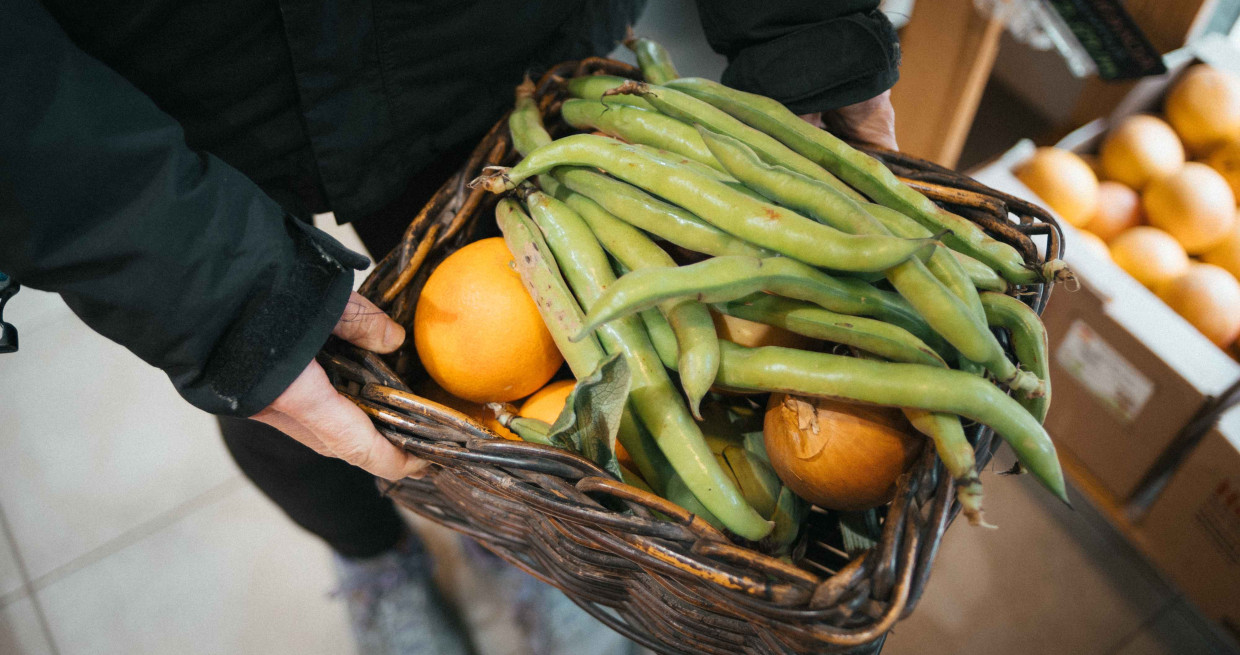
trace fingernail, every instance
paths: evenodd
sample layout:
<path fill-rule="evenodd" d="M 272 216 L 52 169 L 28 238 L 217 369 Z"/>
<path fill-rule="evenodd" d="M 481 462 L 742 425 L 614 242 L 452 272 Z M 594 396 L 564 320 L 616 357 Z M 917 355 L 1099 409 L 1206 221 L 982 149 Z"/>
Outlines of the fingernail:
<path fill-rule="evenodd" d="M 384 345 L 390 352 L 400 347 L 403 343 L 405 339 L 405 329 L 394 321 L 388 320 L 385 323 L 384 340 L 383 338 Z"/>

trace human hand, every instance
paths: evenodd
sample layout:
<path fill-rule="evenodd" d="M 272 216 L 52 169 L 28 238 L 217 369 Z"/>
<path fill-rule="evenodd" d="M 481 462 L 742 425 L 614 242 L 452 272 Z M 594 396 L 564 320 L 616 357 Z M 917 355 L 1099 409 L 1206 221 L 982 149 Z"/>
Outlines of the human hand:
<path fill-rule="evenodd" d="M 889 90 L 868 100 L 827 112 L 800 115 L 803 119 L 819 127 L 823 127 L 840 137 L 865 144 L 892 150 L 898 150 L 895 134 L 895 118 Z"/>
<path fill-rule="evenodd" d="M 379 477 L 390 480 L 420 476 L 430 464 L 389 443 L 378 431 L 364 412 L 334 389 L 322 367 L 312 360 L 291 385 L 273 403 L 250 418 L 267 424 L 323 455 L 342 459 Z M 404 342 L 405 330 L 363 296 L 354 292 L 333 331 L 334 335 L 362 348 L 382 353 L 393 352 Z"/>

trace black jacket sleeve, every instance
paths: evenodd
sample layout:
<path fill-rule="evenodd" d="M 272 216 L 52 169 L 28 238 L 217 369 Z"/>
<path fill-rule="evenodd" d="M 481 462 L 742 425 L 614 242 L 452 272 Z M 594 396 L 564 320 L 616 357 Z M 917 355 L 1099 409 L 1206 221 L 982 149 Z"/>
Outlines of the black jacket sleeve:
<path fill-rule="evenodd" d="M 877 9 L 879 0 L 784 0 L 757 2 L 750 0 L 697 0 L 700 17 L 711 47 L 729 60 L 721 82 L 729 86 L 775 98 L 799 114 L 826 111 L 869 99 L 890 88 L 898 80 L 899 46 L 895 31 L 885 16 Z"/>
<path fill-rule="evenodd" d="M 292 382 L 322 345 L 342 311 L 351 287 L 352 271 L 367 261 L 317 230 L 289 216 L 246 177 L 213 156 L 188 149 L 179 125 L 118 74 L 76 48 L 36 0 L 9 0 L 0 5 L 0 126 L 0 268 L 23 284 L 59 293 L 85 323 L 165 372 L 186 400 L 211 413 L 250 416 L 267 405 Z"/>

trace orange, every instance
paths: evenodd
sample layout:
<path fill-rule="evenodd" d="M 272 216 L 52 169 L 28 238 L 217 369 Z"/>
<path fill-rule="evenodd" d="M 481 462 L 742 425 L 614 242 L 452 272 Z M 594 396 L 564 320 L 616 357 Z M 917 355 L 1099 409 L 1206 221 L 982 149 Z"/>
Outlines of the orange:
<path fill-rule="evenodd" d="M 513 259 L 503 240 L 497 237 L 471 243 L 446 258 L 429 276 L 416 305 L 414 321 L 414 343 L 420 360 L 429 375 L 448 392 L 457 397 L 475 402 L 505 402 L 524 397 L 543 386 L 557 371 L 563 360 L 533 301 L 512 265 Z"/>
<path fill-rule="evenodd" d="M 1240 218 L 1238 218 L 1232 229 L 1223 241 L 1201 255 L 1202 262 L 1216 265 L 1228 271 L 1234 276 L 1240 277 Z"/>
<path fill-rule="evenodd" d="M 1204 162 L 1222 175 L 1237 196 L 1240 197 L 1240 140 L 1233 140 L 1224 144 L 1212 152 Z"/>
<path fill-rule="evenodd" d="M 1184 148 L 1175 132 L 1167 123 L 1156 117 L 1147 115 L 1134 115 L 1125 119 L 1107 135 L 1100 149 L 1099 158 L 1103 177 L 1139 190 L 1152 180 L 1171 175 L 1185 163 Z"/>
<path fill-rule="evenodd" d="M 717 312 L 712 310 L 711 314 L 719 338 L 750 348 L 765 346 L 777 346 L 791 348 L 809 349 L 812 345 L 813 339 L 776 326 L 759 323 Z"/>
<path fill-rule="evenodd" d="M 1188 150 L 1197 155 L 1203 155 L 1227 140 L 1240 137 L 1240 79 L 1226 72 L 1203 64 L 1194 66 L 1183 75 L 1168 94 L 1165 105 L 1165 111 L 1169 121 L 1179 134 Z"/>
<path fill-rule="evenodd" d="M 575 386 L 575 380 L 564 380 L 552 382 L 536 392 L 523 402 L 518 412 L 519 416 L 542 420 L 550 424 L 554 424 L 565 405 L 567 399 Z"/>
<path fill-rule="evenodd" d="M 1235 222 L 1236 204 L 1235 195 L 1223 177 L 1207 165 L 1197 162 L 1189 162 L 1173 175 L 1152 181 L 1142 192 L 1142 204 L 1150 225 L 1165 230 L 1179 241 L 1190 255 L 1202 254 L 1224 240 Z"/>
<path fill-rule="evenodd" d="M 1030 160 L 1016 170 L 1016 177 L 1073 227 L 1085 227 L 1096 212 L 1098 200 L 1098 180 L 1093 170 L 1076 154 L 1059 148 L 1043 147 L 1038 149 Z"/>
<path fill-rule="evenodd" d="M 1168 305 L 1220 348 L 1225 348 L 1234 342 L 1240 334 L 1240 282 L 1225 270 L 1212 264 L 1198 263 L 1191 265 L 1186 272 L 1162 286 L 1157 294 Z"/>
<path fill-rule="evenodd" d="M 1141 223 L 1142 217 L 1139 195 L 1129 187 L 1113 181 L 1104 181 L 1099 184 L 1099 200 L 1098 207 L 1093 217 L 1088 223 L 1086 229 L 1104 241 L 1109 241 L 1124 231 Z"/>

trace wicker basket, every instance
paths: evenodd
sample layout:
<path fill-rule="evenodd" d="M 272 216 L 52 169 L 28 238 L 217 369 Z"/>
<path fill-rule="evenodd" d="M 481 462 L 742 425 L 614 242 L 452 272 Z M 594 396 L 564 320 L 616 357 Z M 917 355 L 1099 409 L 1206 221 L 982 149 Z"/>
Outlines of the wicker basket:
<path fill-rule="evenodd" d="M 385 358 L 333 341 L 319 357 L 340 390 L 355 399 L 391 441 L 436 464 L 424 478 L 382 484 L 384 491 L 409 510 L 472 537 L 512 564 L 557 587 L 601 621 L 643 645 L 663 653 L 721 654 L 877 651 L 894 623 L 911 612 L 925 588 L 942 535 L 958 510 L 951 482 L 930 447 L 899 483 L 894 500 L 885 511 L 878 544 L 853 559 L 845 554 L 837 515 L 814 509 L 791 564 L 734 544 L 710 526 L 672 503 L 619 482 L 588 460 L 555 448 L 501 439 L 468 418 L 410 393 L 408 383 L 424 375 L 411 348 Z M 485 136 L 461 171 L 444 185 L 412 221 L 400 245 L 380 262 L 361 290 L 405 326 L 411 326 L 416 298 L 430 270 L 457 247 L 494 232 L 494 197 L 465 186 L 484 166 L 515 161 L 504 119 Z M 1045 251 L 1060 255 L 1062 242 L 1058 227 L 1044 211 L 945 169 L 894 152 L 872 151 L 897 173 L 935 201 L 977 222 L 995 237 L 1014 246 L 1032 263 L 1039 261 L 1032 236 L 1046 236 Z M 553 134 L 568 130 L 558 119 L 560 81 L 570 76 L 600 72 L 638 78 L 638 70 L 612 60 L 592 59 L 555 66 L 538 84 L 540 105 Z M 989 428 L 967 425 L 981 468 L 999 445 Z M 1019 296 L 1040 312 L 1050 294 L 1049 284 L 1018 289 Z"/>

